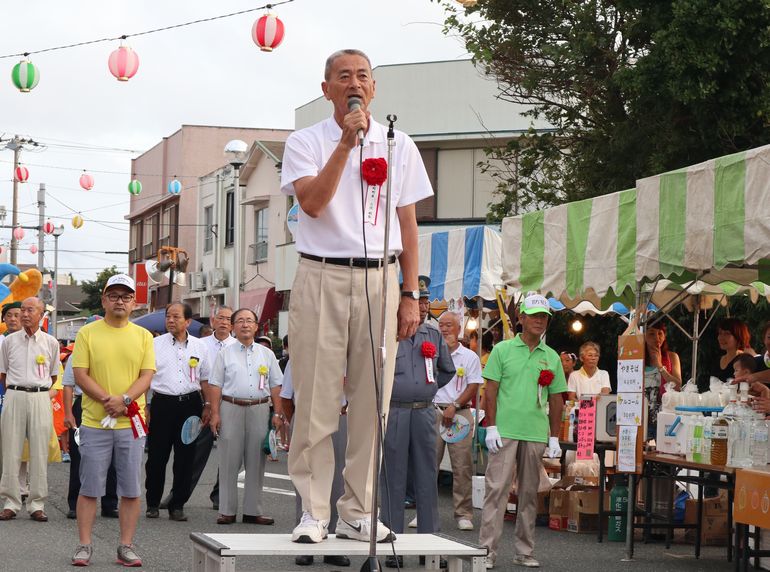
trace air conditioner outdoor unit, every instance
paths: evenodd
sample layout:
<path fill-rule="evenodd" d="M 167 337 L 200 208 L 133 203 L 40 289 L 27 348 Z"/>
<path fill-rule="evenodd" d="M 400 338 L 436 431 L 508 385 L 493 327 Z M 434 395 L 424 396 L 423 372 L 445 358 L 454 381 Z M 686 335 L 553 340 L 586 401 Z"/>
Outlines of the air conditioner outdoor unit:
<path fill-rule="evenodd" d="M 255 265 L 261 262 L 266 262 L 268 254 L 268 243 L 265 241 L 261 241 L 257 243 L 249 245 L 248 252 L 248 264 Z"/>
<path fill-rule="evenodd" d="M 189 286 L 191 291 L 202 291 L 206 289 L 206 277 L 205 273 L 201 272 L 193 272 L 189 274 Z"/>
<path fill-rule="evenodd" d="M 222 288 L 227 286 L 227 280 L 226 273 L 224 268 L 215 268 L 210 271 L 209 276 L 209 280 L 210 288 Z"/>

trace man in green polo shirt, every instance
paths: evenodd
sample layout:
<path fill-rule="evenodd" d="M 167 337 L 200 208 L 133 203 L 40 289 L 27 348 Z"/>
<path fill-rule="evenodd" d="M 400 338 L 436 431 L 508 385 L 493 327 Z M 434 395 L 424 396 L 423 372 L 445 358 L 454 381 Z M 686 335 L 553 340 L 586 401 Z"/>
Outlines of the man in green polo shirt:
<path fill-rule="evenodd" d="M 494 346 L 482 375 L 488 381 L 485 392 L 485 411 L 488 422 L 486 444 L 490 454 L 485 477 L 486 489 L 479 543 L 488 547 L 487 568 L 494 568 L 502 528 L 507 497 L 514 471 L 517 475 L 517 518 L 514 534 L 515 564 L 531 568 L 539 567 L 539 562 L 533 558 L 535 525 L 537 513 L 537 491 L 542 469 L 542 457 L 546 448 L 551 459 L 561 454 L 558 438 L 563 402 L 561 394 L 568 391 L 559 355 L 542 340 L 551 313 L 546 298 L 537 294 L 529 294 L 519 308 L 522 332 L 513 339 L 501 342 Z"/>

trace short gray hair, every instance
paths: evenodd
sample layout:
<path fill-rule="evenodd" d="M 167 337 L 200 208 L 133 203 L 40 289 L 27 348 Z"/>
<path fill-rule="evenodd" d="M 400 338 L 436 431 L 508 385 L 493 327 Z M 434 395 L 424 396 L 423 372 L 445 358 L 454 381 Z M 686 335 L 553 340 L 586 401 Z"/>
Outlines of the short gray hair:
<path fill-rule="evenodd" d="M 328 81 L 330 76 L 331 70 L 334 63 L 338 58 L 348 55 L 360 56 L 366 60 L 370 69 L 372 68 L 370 59 L 365 53 L 357 49 L 342 49 L 344 50 L 339 50 L 331 54 L 327 59 L 325 65 L 324 78 Z"/>

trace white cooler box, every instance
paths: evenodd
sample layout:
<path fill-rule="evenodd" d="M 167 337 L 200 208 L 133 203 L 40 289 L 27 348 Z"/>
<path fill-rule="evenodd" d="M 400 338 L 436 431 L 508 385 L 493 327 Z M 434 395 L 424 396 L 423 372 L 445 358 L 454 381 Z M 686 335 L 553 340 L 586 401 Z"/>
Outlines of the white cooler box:
<path fill-rule="evenodd" d="M 658 413 L 657 421 L 656 447 L 658 452 L 674 454 L 683 454 L 686 449 L 686 442 L 684 422 L 684 418 L 687 414 L 672 413 L 662 411 Z M 678 417 L 680 421 L 675 429 L 673 435 L 666 435 L 666 434 Z"/>

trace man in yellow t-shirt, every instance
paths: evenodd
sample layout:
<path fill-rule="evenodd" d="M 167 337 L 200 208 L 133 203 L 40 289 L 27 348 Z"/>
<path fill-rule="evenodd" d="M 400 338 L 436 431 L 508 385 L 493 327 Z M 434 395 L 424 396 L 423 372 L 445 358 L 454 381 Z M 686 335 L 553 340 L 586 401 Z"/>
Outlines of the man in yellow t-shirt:
<path fill-rule="evenodd" d="M 140 511 L 141 493 L 141 470 L 145 440 L 143 428 L 144 397 L 156 368 L 152 335 L 146 330 L 128 321 L 135 304 L 135 287 L 133 279 L 121 273 L 108 279 L 102 295 L 105 318 L 84 326 L 78 333 L 72 359 L 76 384 L 83 390 L 82 407 L 82 423 L 80 429 L 81 485 L 76 512 L 80 542 L 72 559 L 73 566 L 88 566 L 93 550 L 91 536 L 96 513 L 96 498 L 105 495 L 107 474 L 113 455 L 117 478 L 117 493 L 120 498 L 120 541 L 117 551 L 117 560 L 125 566 L 141 566 L 142 562 L 132 544 Z M 139 409 L 133 422 L 127 415 L 135 401 Z"/>

